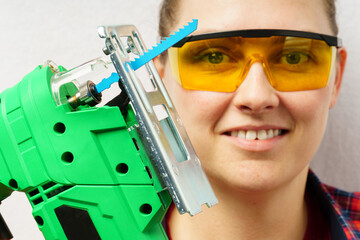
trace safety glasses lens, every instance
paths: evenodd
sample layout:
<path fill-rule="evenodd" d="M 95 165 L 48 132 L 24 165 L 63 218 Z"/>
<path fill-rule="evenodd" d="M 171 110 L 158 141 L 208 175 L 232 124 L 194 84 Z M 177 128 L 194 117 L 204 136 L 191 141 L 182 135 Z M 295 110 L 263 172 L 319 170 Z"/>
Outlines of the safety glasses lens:
<path fill-rule="evenodd" d="M 185 89 L 210 91 L 227 92 L 234 92 L 244 80 L 253 63 L 260 62 L 269 81 L 274 88 L 279 91 L 296 91 L 318 89 L 326 86 L 328 80 L 333 58 L 333 52 L 336 48 L 328 45 L 325 41 L 306 38 L 279 36 L 274 36 L 270 37 L 254 38 L 232 37 L 210 39 L 188 42 L 179 48 L 171 48 L 169 51 L 170 62 L 174 73 L 180 83 Z"/>

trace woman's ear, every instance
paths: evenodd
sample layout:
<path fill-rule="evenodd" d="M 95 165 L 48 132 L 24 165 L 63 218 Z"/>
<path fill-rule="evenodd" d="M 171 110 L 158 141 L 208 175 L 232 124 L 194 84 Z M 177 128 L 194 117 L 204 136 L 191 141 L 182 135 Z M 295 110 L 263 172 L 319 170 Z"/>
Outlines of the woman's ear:
<path fill-rule="evenodd" d="M 157 57 L 153 59 L 154 64 L 161 78 L 163 79 L 164 75 L 164 65 L 161 60 L 161 56 L 160 55 L 158 56 Z"/>
<path fill-rule="evenodd" d="M 342 47 L 337 50 L 336 70 L 335 68 L 335 72 L 336 71 L 334 87 L 332 93 L 330 104 L 329 108 L 331 109 L 335 105 L 336 101 L 337 101 L 341 86 L 346 63 L 347 56 L 347 52 L 345 48 Z"/>

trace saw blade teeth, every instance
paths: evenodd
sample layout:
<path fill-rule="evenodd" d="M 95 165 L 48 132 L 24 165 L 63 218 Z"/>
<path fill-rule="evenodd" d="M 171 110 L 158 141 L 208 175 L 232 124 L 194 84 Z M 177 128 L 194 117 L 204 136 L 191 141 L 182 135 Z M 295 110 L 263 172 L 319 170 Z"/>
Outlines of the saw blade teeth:
<path fill-rule="evenodd" d="M 111 85 L 119 80 L 119 75 L 117 73 L 113 73 L 107 78 L 105 78 L 99 83 L 95 86 L 95 90 L 99 93 L 100 93 L 105 90 L 110 88 Z"/>
<path fill-rule="evenodd" d="M 134 71 L 135 70 L 136 70 L 169 48 L 197 29 L 197 23 L 198 23 L 197 19 L 192 19 L 194 20 L 185 25 L 181 28 L 176 31 L 168 37 L 162 40 L 153 47 L 148 50 L 141 55 L 137 57 L 132 61 L 130 61 L 130 64 Z"/>

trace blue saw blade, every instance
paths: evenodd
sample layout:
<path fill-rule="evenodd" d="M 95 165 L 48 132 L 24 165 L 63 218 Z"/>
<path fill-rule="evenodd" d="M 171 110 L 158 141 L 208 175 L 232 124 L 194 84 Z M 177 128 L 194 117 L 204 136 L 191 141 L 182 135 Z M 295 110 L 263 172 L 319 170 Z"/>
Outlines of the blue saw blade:
<path fill-rule="evenodd" d="M 173 34 L 163 40 L 151 49 L 141 55 L 134 60 L 129 63 L 132 69 L 136 70 L 153 59 L 154 58 L 174 45 L 193 32 L 197 29 L 197 23 L 198 23 L 197 19 L 193 19 L 193 21 L 189 23 L 182 28 L 181 28 Z M 119 77 L 117 73 L 112 73 L 110 77 L 104 79 L 99 83 L 95 87 L 96 91 L 99 93 L 111 87 L 111 85 L 119 80 Z"/>
<path fill-rule="evenodd" d="M 171 47 L 175 44 L 180 41 L 188 35 L 193 32 L 197 29 L 197 23 L 198 23 L 197 19 L 193 19 L 193 21 L 188 23 L 188 25 L 185 25 L 173 34 L 163 40 L 151 49 L 150 49 L 142 55 L 132 61 L 130 61 L 130 64 L 133 70 L 136 70 L 157 56 Z"/>
<path fill-rule="evenodd" d="M 100 93 L 106 89 L 109 89 L 112 84 L 119 81 L 119 76 L 116 72 L 112 73 L 110 77 L 106 78 L 105 78 L 99 83 L 95 86 L 95 90 L 99 93 Z"/>

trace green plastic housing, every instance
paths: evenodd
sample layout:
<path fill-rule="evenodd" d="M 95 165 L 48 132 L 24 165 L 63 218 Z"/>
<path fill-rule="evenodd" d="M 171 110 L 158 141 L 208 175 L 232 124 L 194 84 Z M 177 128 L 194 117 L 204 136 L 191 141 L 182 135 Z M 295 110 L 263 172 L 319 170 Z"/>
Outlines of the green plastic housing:
<path fill-rule="evenodd" d="M 160 182 L 140 140 L 137 131 L 137 122 L 130 106 L 125 120 L 118 107 L 85 107 L 75 110 L 66 104 L 57 107 L 51 92 L 50 80 L 54 73 L 50 68 L 39 66 L 16 85 L 0 94 L 1 115 L 0 120 L 0 200 L 6 198 L 13 190 L 25 192 L 33 208 L 33 215 L 46 240 L 64 239 L 75 240 L 83 239 L 122 240 L 157 240 L 168 239 L 161 223 L 171 202 L 168 192 L 162 189 Z"/>

